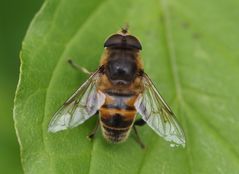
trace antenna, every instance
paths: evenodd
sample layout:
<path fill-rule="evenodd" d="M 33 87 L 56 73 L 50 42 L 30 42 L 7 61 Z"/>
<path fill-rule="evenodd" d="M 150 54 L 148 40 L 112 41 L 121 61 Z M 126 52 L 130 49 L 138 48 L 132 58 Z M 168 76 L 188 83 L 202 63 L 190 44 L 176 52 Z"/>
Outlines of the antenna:
<path fill-rule="evenodd" d="M 121 32 L 124 34 L 128 33 L 129 25 L 127 22 L 122 28 L 121 26 Z"/>

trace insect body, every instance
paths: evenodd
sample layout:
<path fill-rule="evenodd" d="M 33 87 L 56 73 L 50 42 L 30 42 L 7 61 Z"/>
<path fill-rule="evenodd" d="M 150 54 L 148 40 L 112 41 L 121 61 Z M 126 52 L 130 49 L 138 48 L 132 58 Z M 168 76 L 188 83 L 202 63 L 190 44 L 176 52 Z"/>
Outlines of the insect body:
<path fill-rule="evenodd" d="M 182 130 L 177 122 L 173 113 L 157 91 L 151 80 L 143 70 L 143 66 L 141 61 L 140 54 L 142 47 L 138 39 L 128 33 L 127 29 L 122 29 L 122 31 L 109 37 L 104 44 L 105 49 L 100 62 L 100 66 L 97 71 L 91 74 L 89 78 L 55 114 L 49 125 L 49 131 L 54 132 L 75 127 L 82 123 L 99 111 L 99 121 L 103 135 L 109 142 L 117 143 L 126 140 L 132 127 L 136 130 L 135 125 L 145 122 L 157 133 L 165 139 L 176 144 L 180 144 L 184 146 L 185 142 L 185 138 Z M 135 121 L 136 115 L 138 113 L 142 116 L 142 120 Z"/>
<path fill-rule="evenodd" d="M 123 33 L 113 35 L 109 38 L 107 40 L 105 44 L 106 49 L 101 61 L 101 66 L 105 66 L 103 75 L 101 76 L 99 81 L 98 88 L 101 91 L 105 94 L 105 102 L 100 109 L 100 121 L 103 134 L 105 138 L 113 142 L 120 142 L 126 139 L 128 136 L 135 119 L 136 114 L 137 112 L 134 105 L 137 98 L 139 94 L 143 89 L 140 83 L 140 79 L 141 77 L 137 75 L 142 71 L 142 64 L 139 58 L 139 51 L 141 48 L 139 41 L 134 37 Z"/>

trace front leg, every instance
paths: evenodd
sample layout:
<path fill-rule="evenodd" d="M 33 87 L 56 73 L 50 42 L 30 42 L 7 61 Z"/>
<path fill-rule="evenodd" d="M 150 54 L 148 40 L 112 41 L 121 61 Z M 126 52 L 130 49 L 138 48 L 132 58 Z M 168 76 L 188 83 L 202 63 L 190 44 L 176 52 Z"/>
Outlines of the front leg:
<path fill-rule="evenodd" d="M 91 72 L 85 68 L 74 62 L 72 61 L 74 60 L 69 59 L 68 62 L 73 68 L 78 70 L 88 75 L 91 75 L 93 73 Z"/>

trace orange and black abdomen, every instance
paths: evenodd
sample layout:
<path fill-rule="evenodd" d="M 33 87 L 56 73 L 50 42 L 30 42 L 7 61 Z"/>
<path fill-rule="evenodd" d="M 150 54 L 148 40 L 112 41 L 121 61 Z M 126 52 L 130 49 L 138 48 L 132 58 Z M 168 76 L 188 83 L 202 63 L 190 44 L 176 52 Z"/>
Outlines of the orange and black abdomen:
<path fill-rule="evenodd" d="M 102 131 L 104 137 L 111 142 L 116 143 L 126 140 L 129 134 L 134 121 L 136 115 L 136 111 L 134 105 L 134 103 L 137 97 L 131 93 L 125 94 L 126 93 L 111 92 L 107 92 L 109 93 L 105 93 L 106 97 L 104 105 L 100 108 L 100 120 Z"/>

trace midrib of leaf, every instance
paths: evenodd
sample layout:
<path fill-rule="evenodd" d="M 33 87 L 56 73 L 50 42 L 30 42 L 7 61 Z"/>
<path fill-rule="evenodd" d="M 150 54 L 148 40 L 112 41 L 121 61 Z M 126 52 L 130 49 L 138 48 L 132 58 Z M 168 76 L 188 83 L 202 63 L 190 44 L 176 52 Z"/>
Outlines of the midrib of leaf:
<path fill-rule="evenodd" d="M 47 108 L 46 110 L 47 105 L 47 101 L 49 97 L 49 90 L 52 84 L 52 82 L 55 72 L 56 74 L 57 69 L 59 66 L 61 61 L 65 58 L 64 56 L 68 49 L 77 34 L 79 34 L 84 27 L 90 19 L 91 18 L 94 16 L 97 11 L 102 5 L 104 1 L 103 1 L 97 6 L 96 6 L 92 13 L 86 18 L 84 23 L 83 24 L 81 23 L 78 28 L 72 35 L 66 43 L 64 48 L 59 59 L 56 64 L 52 71 L 51 76 L 50 74 L 50 79 L 46 89 L 45 101 L 44 110 L 44 115 L 41 122 L 42 128 L 41 135 L 44 149 L 50 161 L 50 166 L 53 166 L 52 159 L 52 154 L 51 156 L 48 147 L 45 143 L 44 136 L 46 137 L 44 129 L 45 129 L 44 124 L 43 124 L 46 118 L 47 112 Z M 60 3 L 59 4 L 55 13 L 54 12 L 54 16 L 53 20 L 57 15 L 57 12 L 60 6 Z M 92 149 L 93 149 L 94 144 L 93 142 Z M 52 26 L 53 26 L 54 23 L 52 23 Z M 43 41 L 46 42 L 46 39 Z M 54 27 L 50 28 L 52 29 Z M 48 35 L 50 33 L 49 31 Z M 61 2 L 63 1 L 59 1 Z M 53 21 L 55 21 L 54 19 Z M 53 167 L 52 168 L 53 170 Z"/>
<path fill-rule="evenodd" d="M 172 36 L 171 25 L 170 17 L 167 0 L 160 0 L 156 2 L 158 2 L 158 4 L 160 11 L 159 16 L 162 15 L 162 20 L 160 20 L 163 28 L 163 32 L 165 39 L 165 46 L 167 53 L 167 55 L 170 61 L 170 68 L 172 72 L 172 77 L 174 84 L 175 88 L 176 100 L 179 104 L 184 101 L 181 88 L 180 79 L 177 65 L 176 56 L 173 40 Z M 151 149 L 147 151 L 145 151 L 144 156 L 141 161 L 139 168 L 137 172 L 139 174 L 142 172 L 143 166 L 147 158 L 147 157 L 150 153 L 155 147 L 156 142 L 160 139 L 156 139 L 153 147 L 152 145 L 151 148 Z M 192 166 L 191 161 L 192 163 L 192 158 L 190 154 L 190 150 L 187 148 L 190 146 L 186 147 L 187 155 L 189 166 L 189 173 L 192 173 Z M 186 130 L 185 126 L 184 129 Z M 186 125 L 185 123 L 184 126 Z M 187 143 L 188 145 L 188 140 Z"/>
<path fill-rule="evenodd" d="M 174 82 L 175 88 L 175 92 L 176 96 L 175 97 L 177 102 L 179 106 L 184 102 L 184 99 L 182 93 L 180 80 L 179 73 L 177 65 L 176 55 L 175 50 L 173 38 L 171 28 L 171 23 L 170 14 L 168 6 L 168 0 L 159 0 L 159 7 L 161 7 L 162 19 L 162 25 L 164 30 L 163 30 L 165 38 L 165 47 L 168 54 L 167 54 L 170 61 L 170 68 L 172 72 L 172 77 Z M 192 173 L 192 158 L 189 146 L 189 139 L 186 139 L 187 141 L 186 149 L 187 157 L 189 173 Z M 187 130 L 185 122 L 184 123 L 184 130 Z M 180 114 L 181 110 L 179 107 L 179 113 L 177 114 Z M 180 120 L 183 121 L 183 119 Z"/>
<path fill-rule="evenodd" d="M 161 7 L 161 12 L 163 17 L 162 20 L 162 25 L 164 29 L 165 43 L 166 41 L 165 45 L 167 49 L 168 57 L 169 57 L 172 74 L 174 85 L 175 85 L 176 97 L 179 101 L 183 100 L 182 92 L 181 87 L 179 73 L 177 65 L 175 49 L 173 39 L 171 28 L 170 13 L 169 14 L 168 4 L 167 0 L 159 0 L 159 7 Z"/>

